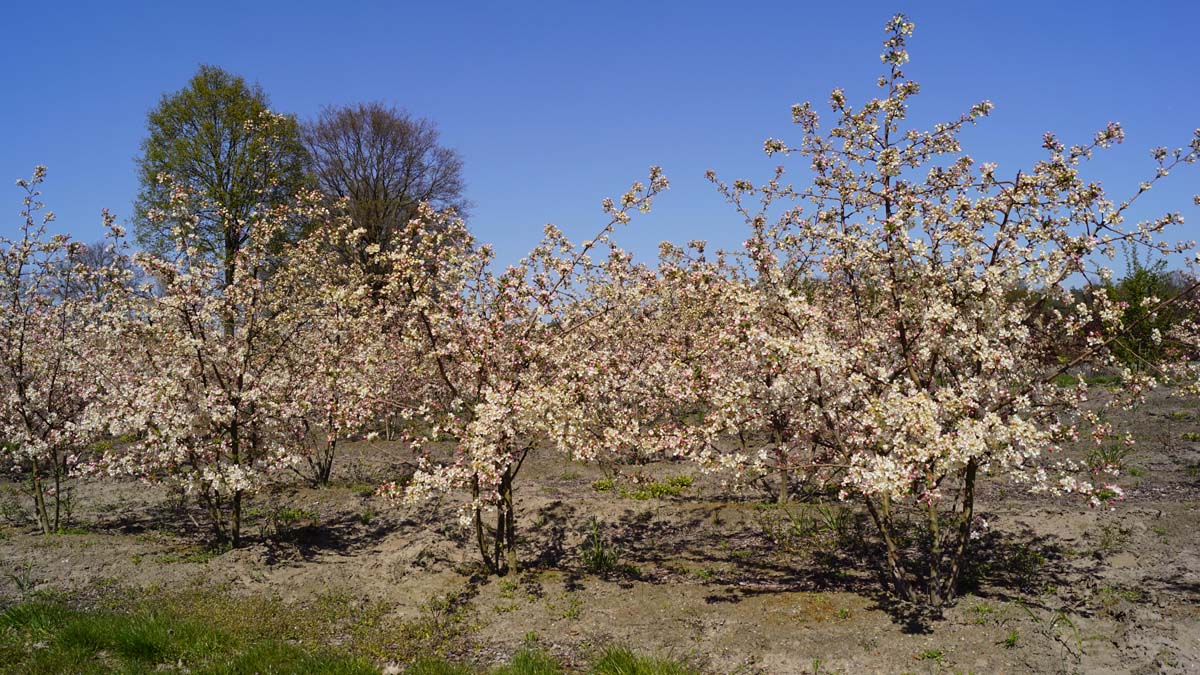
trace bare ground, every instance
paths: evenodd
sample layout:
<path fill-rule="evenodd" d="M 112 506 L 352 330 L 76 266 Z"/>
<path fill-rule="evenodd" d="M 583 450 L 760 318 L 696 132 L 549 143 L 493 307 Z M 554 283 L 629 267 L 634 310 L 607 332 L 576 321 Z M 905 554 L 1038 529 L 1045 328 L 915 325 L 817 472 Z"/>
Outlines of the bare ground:
<path fill-rule="evenodd" d="M 456 523 L 453 503 L 400 508 L 373 495 L 374 485 L 399 473 L 406 451 L 386 443 L 353 447 L 341 458 L 335 486 L 313 490 L 298 480 L 273 487 L 274 497 L 290 511 L 269 513 L 264 497 L 253 502 L 249 546 L 218 554 L 207 551 L 192 515 L 163 487 L 132 482 L 82 484 L 77 490 L 74 534 L 39 536 L 21 521 L 16 484 L 0 484 L 0 573 L 0 606 L 38 588 L 85 594 L 98 587 L 169 587 L 201 582 L 247 594 L 272 594 L 292 603 L 332 591 L 386 605 L 395 618 L 416 617 L 432 598 L 452 596 L 467 604 L 471 617 L 469 637 L 456 649 L 461 657 L 486 664 L 511 654 L 531 633 L 568 663 L 580 663 L 595 647 L 611 643 L 692 660 L 713 673 L 1200 673 L 1200 403 L 1161 391 L 1121 421 L 1140 441 L 1122 482 L 1128 499 L 1113 510 L 1090 510 L 1083 504 L 988 483 L 981 493 L 981 511 L 991 527 L 979 541 L 967 578 L 971 590 L 937 620 L 912 616 L 877 592 L 870 531 L 862 517 L 848 510 L 832 529 L 818 511 L 799 503 L 782 510 L 752 487 L 730 494 L 714 477 L 701 477 L 678 497 L 642 499 L 593 488 L 605 471 L 550 455 L 530 458 L 517 485 L 524 571 L 499 580 L 481 575 L 471 543 Z M 593 519 L 605 544 L 621 551 L 619 566 L 602 576 L 586 572 L 580 551 L 591 539 Z M 620 467 L 623 475 L 658 479 L 692 472 L 687 464 Z"/>

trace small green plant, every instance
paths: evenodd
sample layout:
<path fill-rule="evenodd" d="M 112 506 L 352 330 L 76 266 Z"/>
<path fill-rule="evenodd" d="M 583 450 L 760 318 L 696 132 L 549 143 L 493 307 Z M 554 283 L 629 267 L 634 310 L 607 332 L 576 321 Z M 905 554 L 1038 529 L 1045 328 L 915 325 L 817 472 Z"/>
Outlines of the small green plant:
<path fill-rule="evenodd" d="M 1200 442 L 1200 432 L 1185 432 L 1181 434 L 1181 438 L 1186 441 L 1193 442 Z"/>
<path fill-rule="evenodd" d="M 639 485 L 635 489 L 628 491 L 623 491 L 622 496 L 637 500 L 657 499 L 681 496 L 684 491 L 692 486 L 694 482 L 694 477 L 685 475 L 669 477 L 663 481 L 656 481 Z"/>
<path fill-rule="evenodd" d="M 1089 469 L 1093 474 L 1106 473 L 1118 474 L 1125 469 L 1128 460 L 1133 453 L 1133 448 L 1124 444 L 1110 444 L 1093 448 L 1088 455 L 1086 462 Z"/>
<path fill-rule="evenodd" d="M 278 540 L 286 538 L 295 531 L 301 528 L 316 524 L 318 516 L 317 512 L 297 507 L 284 507 L 269 510 L 259 524 L 259 535 L 264 539 Z M 262 515 L 259 511 L 250 511 L 247 515 L 258 516 Z"/>
<path fill-rule="evenodd" d="M 1019 638 L 1019 634 L 1017 630 L 1014 629 L 1009 631 L 1007 635 L 999 644 L 1001 644 L 1006 648 L 1011 649 L 1017 646 Z"/>
<path fill-rule="evenodd" d="M 920 652 L 915 656 L 919 660 L 930 660 L 938 662 L 941 662 L 945 655 L 943 649 L 932 648 Z"/>
<path fill-rule="evenodd" d="M 611 492 L 615 490 L 617 486 L 617 480 L 610 478 L 597 479 L 592 484 L 592 489 L 597 492 Z"/>
<path fill-rule="evenodd" d="M 985 623 L 996 611 L 996 609 L 990 605 L 985 603 L 973 606 L 970 610 L 975 616 L 974 623 L 981 625 Z"/>
<path fill-rule="evenodd" d="M 1129 531 L 1113 524 L 1104 524 L 1100 528 L 1097 538 L 1097 542 L 1093 552 L 1097 555 L 1101 555 L 1116 552 L 1120 550 L 1128 543 L 1129 537 Z"/>
<path fill-rule="evenodd" d="M 577 619 L 582 615 L 583 603 L 582 599 L 575 593 L 568 591 L 562 597 L 560 602 L 551 602 L 549 606 L 550 611 L 558 618 L 565 619 Z"/>
<path fill-rule="evenodd" d="M 27 561 L 22 565 L 16 567 L 13 572 L 8 573 L 4 576 L 17 588 L 18 593 L 23 596 L 32 591 L 40 582 L 33 575 L 33 566 L 32 562 Z"/>
<path fill-rule="evenodd" d="M 593 518 L 590 534 L 581 547 L 580 552 L 580 557 L 585 569 L 590 573 L 599 576 L 609 576 L 615 573 L 627 571 L 628 567 L 620 563 L 624 552 L 621 547 L 609 541 L 601 532 L 599 522 Z"/>

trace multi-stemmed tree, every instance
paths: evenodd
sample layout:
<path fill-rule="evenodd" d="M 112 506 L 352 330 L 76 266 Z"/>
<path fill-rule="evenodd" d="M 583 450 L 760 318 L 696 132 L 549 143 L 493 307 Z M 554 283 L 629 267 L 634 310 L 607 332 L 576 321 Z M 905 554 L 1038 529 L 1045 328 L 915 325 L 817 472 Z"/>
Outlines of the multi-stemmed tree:
<path fill-rule="evenodd" d="M 69 523 L 68 483 L 90 444 L 102 438 L 106 427 L 103 404 L 105 363 L 104 357 L 107 293 L 110 284 L 119 283 L 126 271 L 112 256 L 96 265 L 85 264 L 84 247 L 62 235 L 48 235 L 47 228 L 54 215 L 43 210 L 38 187 L 45 177 L 45 167 L 38 166 L 31 180 L 17 181 L 25 192 L 18 238 L 0 240 L 3 267 L 0 271 L 0 440 L 0 455 L 14 470 L 27 475 L 38 525 L 43 533 L 54 532 Z"/>
<path fill-rule="evenodd" d="M 296 357 L 314 319 L 296 276 L 272 274 L 288 256 L 278 248 L 280 234 L 294 222 L 324 217 L 318 194 L 298 195 L 292 204 L 260 207 L 245 226 L 245 237 L 232 259 L 214 259 L 201 241 L 194 221 L 198 216 L 194 195 L 175 185 L 172 203 L 160 215 L 176 224 L 177 250 L 167 255 L 142 254 L 136 258 L 151 281 L 131 290 L 125 306 L 116 308 L 125 319 L 115 342 L 123 347 L 114 373 L 124 379 L 110 391 L 109 409 L 121 412 L 107 421 L 111 433 L 133 436 L 136 440 L 115 446 L 99 460 L 99 468 L 109 473 L 178 481 L 205 506 L 215 538 L 237 547 L 240 543 L 244 499 L 272 473 L 293 464 L 308 441 L 296 422 L 310 412 L 304 394 L 315 386 L 310 360 Z"/>
<path fill-rule="evenodd" d="M 762 359 L 777 368 L 805 422 L 805 440 L 839 469 L 841 496 L 864 504 L 883 539 L 885 584 L 901 598 L 939 606 L 954 596 L 974 524 L 976 484 L 985 474 L 1008 478 L 1036 489 L 1085 494 L 1095 503 L 1119 492 L 1075 477 L 1075 465 L 1063 457 L 1059 444 L 1097 419 L 1080 408 L 1088 387 L 1064 388 L 1053 383 L 1056 376 L 1086 364 L 1122 368 L 1111 347 L 1131 328 L 1102 296 L 1094 307 L 1066 305 L 1069 284 L 1103 275 L 1100 262 L 1120 244 L 1166 252 L 1180 249 L 1155 240 L 1167 228 L 1182 221 L 1178 213 L 1125 226 L 1132 201 L 1178 164 L 1194 162 L 1200 154 L 1200 135 L 1185 150 L 1155 150 L 1156 175 L 1129 200 L 1113 203 L 1098 184 L 1083 181 L 1078 172 L 1094 151 L 1124 140 L 1120 127 L 1112 123 L 1087 144 L 1065 147 L 1050 133 L 1044 139 L 1047 158 L 1007 178 L 963 153 L 957 134 L 992 110 L 986 100 L 958 118 L 924 131 L 904 127 L 909 100 L 921 89 L 902 72 L 913 24 L 900 15 L 889 23 L 880 96 L 854 109 L 840 89 L 830 96 L 834 122 L 823 132 L 818 115 L 808 103 L 792 109 L 803 136 L 795 146 L 768 139 L 767 154 L 801 155 L 813 175 L 809 188 L 784 186 L 781 174 L 759 188 L 742 180 L 721 188 L 738 207 L 748 198 L 788 206 L 777 219 L 746 209 L 751 233 L 744 251 L 761 314 L 747 318 L 765 346 Z M 903 537 L 903 513 L 918 513 L 924 537 Z M 1125 370 L 1125 383 L 1135 394 L 1146 380 Z M 1065 337 L 1080 336 L 1076 352 L 1060 354 Z M 1091 425 L 1098 443 L 1109 433 L 1103 425 Z"/>
<path fill-rule="evenodd" d="M 518 263 L 501 272 L 494 271 L 490 247 L 477 245 L 454 214 L 426 211 L 411 221 L 398 246 L 382 252 L 389 275 L 383 297 L 388 315 L 381 323 L 390 334 L 397 366 L 386 371 L 404 385 L 395 387 L 389 410 L 407 426 L 406 438 L 424 453 L 419 469 L 407 485 L 385 485 L 383 492 L 415 501 L 433 493 L 460 492 L 469 496 L 461 515 L 472 528 L 484 563 L 492 573 L 506 574 L 518 566 L 514 483 L 527 455 L 546 440 L 550 413 L 562 404 L 548 387 L 565 347 L 566 336 L 594 330 L 586 304 L 579 303 L 581 276 L 593 269 L 592 252 L 606 246 L 613 227 L 628 220 L 632 209 L 648 210 L 653 196 L 667 187 L 666 179 L 654 168 L 648 185 L 635 184 L 618 205 L 607 199 L 604 206 L 611 219 L 596 238 L 575 247 L 556 229 L 548 226 L 544 240 Z"/>

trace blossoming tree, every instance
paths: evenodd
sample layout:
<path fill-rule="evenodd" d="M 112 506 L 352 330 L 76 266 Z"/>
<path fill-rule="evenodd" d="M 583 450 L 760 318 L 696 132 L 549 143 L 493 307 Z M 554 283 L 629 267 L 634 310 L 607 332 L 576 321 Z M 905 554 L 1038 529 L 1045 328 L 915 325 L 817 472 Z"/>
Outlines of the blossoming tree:
<path fill-rule="evenodd" d="M 1177 165 L 1194 162 L 1200 154 L 1200 133 L 1186 149 L 1155 149 L 1156 175 L 1128 200 L 1113 203 L 1099 184 L 1083 181 L 1078 172 L 1094 151 L 1124 140 L 1120 127 L 1112 123 L 1086 144 L 1066 147 L 1049 133 L 1043 140 L 1047 158 L 1009 177 L 963 153 L 957 135 L 993 109 L 986 100 L 958 118 L 925 131 L 904 128 L 909 102 L 921 89 L 902 72 L 913 24 L 901 15 L 889 22 L 879 86 L 884 94 L 855 109 L 838 89 L 829 98 L 835 122 L 825 132 L 811 104 L 795 105 L 792 116 L 803 132 L 798 145 L 768 139 L 766 153 L 805 157 L 813 182 L 802 190 L 782 183 L 782 172 L 761 188 L 744 181 L 719 186 L 746 215 L 751 231 L 744 255 L 755 274 L 754 292 L 768 297 L 755 326 L 791 387 L 801 390 L 807 440 L 842 467 L 841 496 L 864 503 L 886 547 L 884 574 L 888 587 L 902 598 L 938 606 L 954 596 L 973 527 L 976 483 L 983 474 L 1005 477 L 1035 489 L 1084 494 L 1094 503 L 1119 494 L 1119 489 L 1075 477 L 1077 466 L 1062 455 L 1060 443 L 1090 424 L 1096 442 L 1106 442 L 1110 430 L 1080 405 L 1088 395 L 1086 382 L 1067 389 L 1052 383 L 1056 376 L 1084 365 L 1121 369 L 1131 395 L 1148 383 L 1114 358 L 1110 346 L 1124 330 L 1118 310 L 1100 296 L 1096 303 L 1042 311 L 1050 301 L 1069 298 L 1068 285 L 1106 275 L 1100 264 L 1120 243 L 1164 252 L 1183 250 L 1156 239 L 1169 227 L 1183 221 L 1177 213 L 1127 226 L 1125 218 L 1135 200 Z M 901 533 L 903 510 L 915 510 L 923 520 L 924 538 L 908 539 Z M 1062 336 L 1082 336 L 1080 351 L 1058 358 Z M 791 203 L 775 221 L 766 214 L 777 203 Z M 750 197 L 761 201 L 758 210 L 741 207 Z"/>
<path fill-rule="evenodd" d="M 575 247 L 557 229 L 547 226 L 544 240 L 521 261 L 501 272 L 493 270 L 491 247 L 477 245 L 453 213 L 426 210 L 410 222 L 399 247 L 380 253 L 389 259 L 378 268 L 390 270 L 384 298 L 395 367 L 387 370 L 405 384 L 395 387 L 388 409 L 406 426 L 405 438 L 423 454 L 419 467 L 409 483 L 384 485 L 383 493 L 412 501 L 451 491 L 469 495 L 461 516 L 473 530 L 481 558 L 490 572 L 504 574 L 516 570 L 518 564 L 514 483 L 527 455 L 546 440 L 549 412 L 561 405 L 548 387 L 567 335 L 590 331 L 588 306 L 577 302 L 582 292 L 581 276 L 596 269 L 591 253 L 606 246 L 613 227 L 628 220 L 633 209 L 647 210 L 655 194 L 667 188 L 666 179 L 654 168 L 648 185 L 636 184 L 617 204 L 608 199 L 603 206 L 611 219 L 596 238 Z"/>
<path fill-rule="evenodd" d="M 45 167 L 38 166 L 31 180 L 17 181 L 25 191 L 19 238 L 0 240 L 3 268 L 0 272 L 0 434 L 0 456 L 16 471 L 28 474 L 38 525 L 43 533 L 54 532 L 67 523 L 67 484 L 89 445 L 102 437 L 103 352 L 101 336 L 103 323 L 103 291 L 122 271 L 110 266 L 87 266 L 80 261 L 82 247 L 63 236 L 46 233 L 54 214 L 37 212 L 43 208 L 38 187 L 45 177 Z M 106 214 L 106 224 L 112 226 L 111 217 Z"/>
<path fill-rule="evenodd" d="M 311 411 L 306 394 L 314 389 L 312 358 L 300 349 L 314 319 L 298 274 L 286 274 L 289 249 L 279 249 L 280 234 L 298 221 L 316 222 L 325 216 L 316 194 L 300 194 L 294 203 L 262 207 L 248 224 L 246 239 L 232 260 L 218 260 L 206 254 L 187 226 L 204 207 L 195 203 L 197 197 L 178 187 L 173 194 L 170 213 L 156 214 L 175 223 L 176 252 L 168 255 L 139 254 L 136 258 L 151 280 L 131 290 L 124 305 L 115 309 L 124 319 L 115 342 L 123 347 L 119 355 L 120 386 L 112 387 L 108 404 L 115 413 L 107 420 L 110 433 L 131 436 L 136 440 L 116 446 L 99 458 L 96 468 L 109 474 L 177 481 L 205 507 L 215 539 L 239 547 L 244 500 L 273 473 L 295 464 L 308 442 L 301 423 Z"/>

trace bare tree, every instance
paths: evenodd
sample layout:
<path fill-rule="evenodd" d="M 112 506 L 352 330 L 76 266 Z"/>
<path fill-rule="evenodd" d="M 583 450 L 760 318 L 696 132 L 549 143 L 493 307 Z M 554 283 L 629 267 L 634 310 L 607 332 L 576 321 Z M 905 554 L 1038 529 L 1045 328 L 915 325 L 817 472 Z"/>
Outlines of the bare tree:
<path fill-rule="evenodd" d="M 325 108 L 316 120 L 305 125 L 304 138 L 318 185 L 330 198 L 345 199 L 349 217 L 366 232 L 356 250 L 344 252 L 350 262 L 367 266 L 371 257 L 366 249 L 374 244 L 384 251 L 394 246 L 406 223 L 417 214 L 417 205 L 424 202 L 438 209 L 452 207 L 462 216 L 467 205 L 463 197 L 462 160 L 455 150 L 440 145 L 437 127 L 431 120 L 413 117 L 406 111 L 375 102 Z"/>

